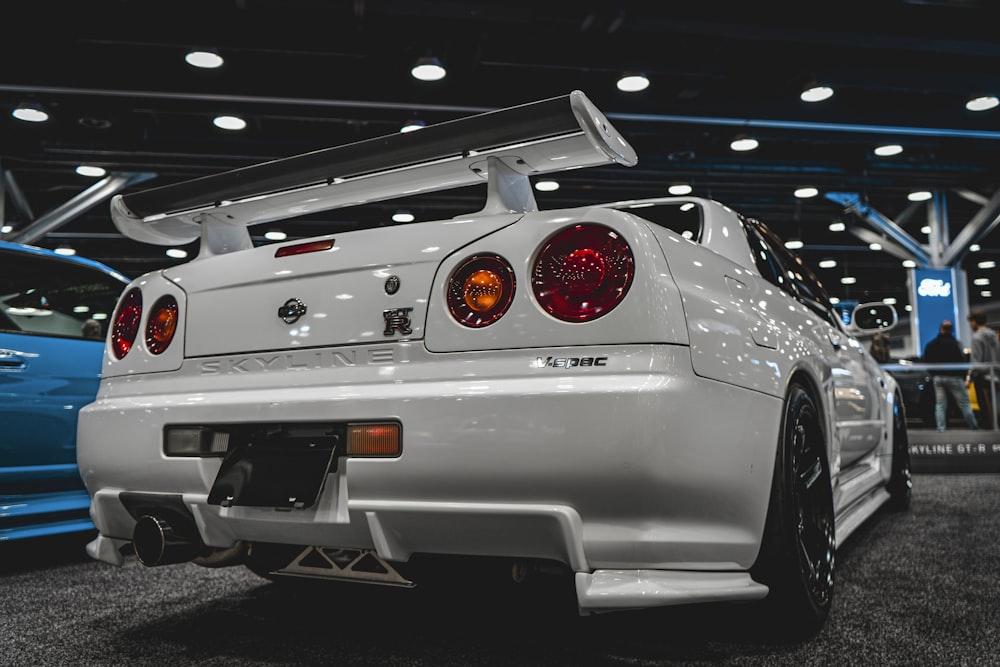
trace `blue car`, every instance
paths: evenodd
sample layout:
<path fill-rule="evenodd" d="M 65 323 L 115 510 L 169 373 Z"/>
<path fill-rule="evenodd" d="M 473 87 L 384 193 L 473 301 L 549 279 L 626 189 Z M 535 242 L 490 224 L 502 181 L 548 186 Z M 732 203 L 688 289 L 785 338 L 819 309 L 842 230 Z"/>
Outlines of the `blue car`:
<path fill-rule="evenodd" d="M 91 530 L 88 495 L 81 480 L 76 461 L 77 416 L 81 407 L 93 401 L 97 392 L 108 322 L 127 279 L 112 269 L 94 261 L 60 255 L 43 249 L 0 241 L 0 542 L 4 541 Z"/>

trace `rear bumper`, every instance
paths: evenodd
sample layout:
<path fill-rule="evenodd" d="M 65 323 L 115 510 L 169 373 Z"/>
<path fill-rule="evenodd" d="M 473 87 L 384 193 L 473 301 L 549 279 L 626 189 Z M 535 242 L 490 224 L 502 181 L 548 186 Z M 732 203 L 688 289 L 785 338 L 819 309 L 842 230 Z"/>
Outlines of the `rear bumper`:
<path fill-rule="evenodd" d="M 189 362 L 178 372 L 105 381 L 97 401 L 81 411 L 78 447 L 80 470 L 93 497 L 92 516 L 102 536 L 129 540 L 135 520 L 122 503 L 120 493 L 180 495 L 207 546 L 225 548 L 240 540 L 374 549 L 386 560 L 405 560 L 415 553 L 461 554 L 553 559 L 585 574 L 601 569 L 678 569 L 722 572 L 747 570 L 756 557 L 766 511 L 781 404 L 778 399 L 694 376 L 686 346 L 646 345 L 559 350 L 433 355 L 413 346 L 391 364 L 317 367 L 285 362 L 282 372 L 247 372 L 254 364 L 221 360 Z M 303 510 L 280 511 L 252 507 L 208 505 L 207 499 L 221 460 L 165 457 L 161 446 L 165 424 L 392 419 L 403 424 L 403 455 L 392 459 L 345 458 L 329 476 L 318 504 Z M 606 357 L 604 365 L 554 367 L 536 363 L 538 357 Z"/>

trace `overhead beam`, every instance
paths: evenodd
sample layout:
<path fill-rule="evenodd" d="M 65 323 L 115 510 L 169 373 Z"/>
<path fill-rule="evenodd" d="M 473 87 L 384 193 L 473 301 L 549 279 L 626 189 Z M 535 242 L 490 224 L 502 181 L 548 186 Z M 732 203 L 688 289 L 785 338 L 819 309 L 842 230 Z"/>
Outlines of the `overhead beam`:
<path fill-rule="evenodd" d="M 19 243 L 29 244 L 67 223 L 102 201 L 106 200 L 130 185 L 153 178 L 156 174 L 144 172 L 138 173 L 112 173 L 61 205 L 44 214 L 27 226 L 13 234 L 8 240 Z"/>
<path fill-rule="evenodd" d="M 875 229 L 883 233 L 908 255 L 903 259 L 913 259 L 919 266 L 928 267 L 933 265 L 931 256 L 926 252 L 916 240 L 889 218 L 870 206 L 862 202 L 859 193 L 829 192 L 824 194 L 827 199 L 844 207 L 847 211 L 855 213 Z"/>
<path fill-rule="evenodd" d="M 974 244 L 987 237 L 1000 222 L 1000 190 L 997 190 L 965 226 L 944 252 L 942 258 L 946 266 L 950 266 L 959 262 Z"/>
<path fill-rule="evenodd" d="M 3 186 L 6 190 L 6 194 L 8 195 L 16 210 L 22 217 L 28 220 L 33 220 L 35 216 L 27 199 L 19 185 L 15 179 L 13 172 L 6 170 L 2 170 L 3 178 Z"/>

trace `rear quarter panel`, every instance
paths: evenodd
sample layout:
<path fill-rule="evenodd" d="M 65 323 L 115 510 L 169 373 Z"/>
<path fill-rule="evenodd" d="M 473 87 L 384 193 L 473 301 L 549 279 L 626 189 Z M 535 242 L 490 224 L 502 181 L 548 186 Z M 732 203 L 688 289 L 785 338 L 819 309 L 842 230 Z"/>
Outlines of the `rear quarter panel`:
<path fill-rule="evenodd" d="M 526 214 L 520 221 L 463 247 L 444 259 L 437 272 L 429 301 L 425 340 L 428 349 L 433 352 L 447 352 L 515 348 L 644 343 L 688 344 L 688 331 L 680 294 L 664 260 L 663 251 L 647 225 L 633 216 L 608 208 L 595 207 L 586 209 L 545 211 Z M 616 308 L 596 320 L 585 323 L 563 322 L 543 312 L 532 294 L 531 274 L 534 261 L 546 241 L 558 231 L 580 222 L 597 223 L 615 229 L 629 244 L 635 259 L 635 277 L 626 297 Z M 473 330 L 456 322 L 447 309 L 445 294 L 450 274 L 463 260 L 476 253 L 495 253 L 507 259 L 515 270 L 517 284 L 514 301 L 506 314 L 492 326 Z"/>

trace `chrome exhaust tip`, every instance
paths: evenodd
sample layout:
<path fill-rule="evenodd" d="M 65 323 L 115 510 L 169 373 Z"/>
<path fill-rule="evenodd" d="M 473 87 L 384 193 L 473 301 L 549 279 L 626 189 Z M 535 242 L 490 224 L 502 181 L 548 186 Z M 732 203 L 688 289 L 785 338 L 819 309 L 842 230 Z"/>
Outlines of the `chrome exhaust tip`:
<path fill-rule="evenodd" d="M 133 533 L 133 547 L 138 560 L 144 565 L 148 567 L 186 562 L 190 561 L 201 555 L 203 548 L 199 541 L 193 541 L 180 534 L 163 518 L 145 514 L 136 522 Z"/>

